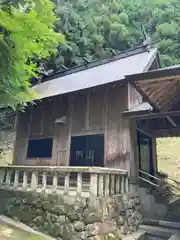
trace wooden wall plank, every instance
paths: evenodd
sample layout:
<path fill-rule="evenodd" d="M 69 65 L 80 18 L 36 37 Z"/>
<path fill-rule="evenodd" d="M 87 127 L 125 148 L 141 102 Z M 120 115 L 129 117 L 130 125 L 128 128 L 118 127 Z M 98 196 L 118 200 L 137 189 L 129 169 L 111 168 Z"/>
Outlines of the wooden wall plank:
<path fill-rule="evenodd" d="M 104 103 L 105 95 L 105 87 L 100 87 L 90 91 L 89 112 L 89 130 L 103 130 L 104 128 L 104 123 L 105 115 L 104 117 L 105 109 L 105 101 Z"/>
<path fill-rule="evenodd" d="M 54 122 L 55 120 L 56 119 L 65 116 L 67 117 L 67 123 L 65 124 L 58 123 L 54 123 L 54 131 L 53 150 L 53 154 L 52 165 L 59 165 L 64 166 L 68 165 L 69 161 L 68 162 L 69 155 L 68 157 L 69 149 L 69 140 L 70 134 L 69 136 L 70 126 L 69 107 L 68 96 L 64 96 L 59 99 L 55 100 L 57 101 L 53 103 L 54 109 Z"/>
<path fill-rule="evenodd" d="M 54 126 L 53 109 L 53 102 L 51 101 L 46 101 L 43 105 L 43 111 L 42 115 L 43 113 L 42 120 L 42 135 L 45 137 L 53 136 Z"/>
<path fill-rule="evenodd" d="M 53 135 L 53 129 L 54 125 L 53 118 L 53 103 L 54 102 L 45 100 L 46 101 L 43 101 L 39 104 L 32 106 L 31 111 L 31 117 L 30 126 L 29 137 L 32 139 L 43 138 L 52 137 Z"/>
<path fill-rule="evenodd" d="M 51 158 L 30 158 L 26 159 L 25 165 L 38 166 L 48 166 L 52 165 L 51 163 L 51 161 L 52 163 Z"/>
<path fill-rule="evenodd" d="M 127 169 L 128 167 L 129 162 L 128 161 L 130 152 L 129 151 L 129 126 L 127 121 L 123 117 L 121 113 L 127 108 L 127 94 L 128 94 L 126 86 L 122 86 L 118 85 L 113 87 L 111 85 L 108 89 L 108 93 L 107 102 L 108 106 L 107 117 L 107 122 L 105 128 L 106 128 L 105 133 L 106 131 L 105 150 L 105 162 L 107 167 L 112 167 L 124 169 Z"/>
<path fill-rule="evenodd" d="M 34 105 L 31 107 L 31 118 L 30 122 L 29 137 L 33 139 L 34 139 L 42 135 L 42 128 L 43 112 L 43 106 L 41 102 L 40 104 Z"/>
<path fill-rule="evenodd" d="M 85 125 L 86 121 L 87 99 L 87 93 L 86 91 L 84 92 L 80 92 L 73 94 L 73 99 L 72 120 L 73 118 L 72 125 L 72 133 L 74 134 L 82 132 L 84 132 L 86 127 Z"/>
<path fill-rule="evenodd" d="M 130 109 L 142 103 L 143 101 L 142 97 L 138 91 L 130 84 L 128 84 L 128 109 Z"/>
<path fill-rule="evenodd" d="M 26 164 L 27 147 L 28 143 L 28 135 L 29 127 L 30 113 L 30 109 L 28 108 L 26 108 L 26 112 L 22 112 L 18 113 L 17 120 L 16 133 L 16 137 L 15 141 L 13 159 L 14 157 L 14 164 Z"/>
<path fill-rule="evenodd" d="M 70 138 L 69 129 L 69 119 L 66 124 L 61 124 L 55 123 L 55 120 L 63 116 L 67 116 L 68 120 L 68 99 L 67 95 L 62 97 L 58 97 L 50 101 L 45 101 L 41 104 L 36 106 L 31 107 L 31 110 L 28 110 L 24 113 L 20 113 L 18 117 L 16 140 L 14 154 L 15 164 L 35 165 L 68 165 L 69 136 Z M 53 137 L 53 143 L 52 158 L 42 158 L 26 159 L 28 144 L 28 139 L 37 139 L 46 138 L 48 137 Z"/>
<path fill-rule="evenodd" d="M 104 86 L 94 89 L 86 90 L 82 92 L 72 93 L 67 96 L 57 96 L 50 102 L 44 101 L 43 106 L 37 106 L 33 108 L 32 115 L 32 119 L 30 125 L 30 132 L 29 136 L 34 138 L 38 137 L 39 138 L 46 137 L 51 135 L 53 138 L 53 149 L 52 153 L 53 155 L 52 160 L 48 159 L 32 159 L 26 160 L 26 164 L 55 165 L 68 165 L 69 161 L 70 145 L 70 140 L 72 135 L 90 134 L 95 134 L 101 131 L 105 133 L 105 166 L 126 169 L 130 169 L 130 130 L 129 121 L 120 114 L 128 108 L 128 103 L 127 98 L 129 89 L 128 89 L 127 85 L 120 85 L 115 85 Z M 16 149 L 19 148 L 22 142 L 26 142 L 27 146 L 27 134 L 28 132 L 27 127 L 24 136 L 20 130 L 17 137 L 18 140 Z M 56 119 L 63 116 L 67 116 L 67 124 L 54 123 Z M 23 120 L 24 122 L 28 122 L 31 116 Z M 22 150 L 21 150 L 17 153 L 19 157 Z M 25 154 L 22 158 L 25 159 Z M 26 150 L 23 152 L 27 152 L 27 148 Z M 89 95 L 89 101 L 88 98 L 88 93 Z"/>

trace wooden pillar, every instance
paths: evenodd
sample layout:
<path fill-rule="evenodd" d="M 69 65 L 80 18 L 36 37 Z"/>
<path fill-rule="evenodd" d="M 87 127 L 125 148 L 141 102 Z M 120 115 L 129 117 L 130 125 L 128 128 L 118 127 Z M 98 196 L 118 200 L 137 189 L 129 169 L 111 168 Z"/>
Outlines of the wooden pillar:
<path fill-rule="evenodd" d="M 137 192 L 137 187 L 136 182 L 138 178 L 138 172 L 139 168 L 137 152 L 137 139 L 136 124 L 136 120 L 130 120 L 129 118 L 129 133 L 130 139 L 129 143 L 130 151 L 130 171 L 129 175 L 130 179 L 130 191 L 133 193 Z"/>
<path fill-rule="evenodd" d="M 153 162 L 154 172 L 157 172 L 158 170 L 157 154 L 157 150 L 156 137 L 154 136 L 152 136 L 152 152 Z"/>
<path fill-rule="evenodd" d="M 53 142 L 52 161 L 52 165 L 64 166 L 68 166 L 69 164 L 69 154 L 70 140 L 69 142 L 70 134 L 70 126 L 71 118 L 70 107 L 70 103 L 67 96 L 66 97 L 62 97 L 56 100 L 58 102 L 54 102 L 53 105 L 54 110 L 53 114 L 54 118 L 54 125 L 55 123 L 54 130 Z M 63 116 L 66 120 L 63 122 L 59 122 L 59 121 Z"/>

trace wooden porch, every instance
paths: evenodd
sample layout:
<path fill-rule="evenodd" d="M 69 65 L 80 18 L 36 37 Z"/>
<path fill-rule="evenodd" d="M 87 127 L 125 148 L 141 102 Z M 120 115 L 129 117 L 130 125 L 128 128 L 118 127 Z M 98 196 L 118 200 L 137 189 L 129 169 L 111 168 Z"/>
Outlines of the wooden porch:
<path fill-rule="evenodd" d="M 19 166 L 14 165 L 10 166 L 0 166 L 0 189 L 3 189 L 19 191 L 29 191 L 49 193 L 68 195 L 72 196 L 81 197 L 99 197 L 117 195 L 126 193 L 129 191 L 129 187 L 128 172 L 124 170 L 107 168 L 93 167 L 68 167 L 46 166 Z"/>

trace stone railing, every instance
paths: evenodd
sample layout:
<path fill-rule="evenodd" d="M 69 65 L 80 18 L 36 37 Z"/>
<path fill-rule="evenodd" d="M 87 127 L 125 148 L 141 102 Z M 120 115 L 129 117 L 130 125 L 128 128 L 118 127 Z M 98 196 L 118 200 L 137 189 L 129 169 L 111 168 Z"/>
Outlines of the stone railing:
<path fill-rule="evenodd" d="M 73 167 L 41 166 L 19 166 L 13 165 L 11 166 L 0 166 L 0 188 L 7 189 L 23 191 L 31 191 L 42 192 L 44 191 L 48 193 L 66 194 L 68 195 L 89 197 L 94 196 L 109 196 L 123 194 L 129 192 L 129 184 L 128 175 L 127 171 L 118 169 L 105 168 L 93 167 Z"/>

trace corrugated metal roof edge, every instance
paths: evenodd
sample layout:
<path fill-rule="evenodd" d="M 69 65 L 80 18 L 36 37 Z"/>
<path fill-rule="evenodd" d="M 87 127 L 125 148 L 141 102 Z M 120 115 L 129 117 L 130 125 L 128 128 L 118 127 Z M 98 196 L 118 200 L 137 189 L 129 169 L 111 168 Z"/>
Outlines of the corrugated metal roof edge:
<path fill-rule="evenodd" d="M 147 49 L 143 51 L 133 52 L 135 53 L 127 56 L 128 55 L 126 55 L 120 58 L 120 57 L 116 59 L 113 60 L 118 60 L 122 58 L 122 59 L 128 57 L 133 56 L 137 54 L 144 53 L 142 52 L 147 52 L 154 50 L 152 55 L 147 64 L 144 68 L 143 71 L 144 72 L 148 70 L 148 66 L 149 68 L 156 57 L 158 52 L 157 49 L 158 48 L 151 48 Z M 115 84 L 119 82 L 120 80 L 121 84 L 127 83 L 129 82 L 128 79 L 127 80 L 125 76 L 123 79 L 119 79 L 115 81 L 106 83 L 101 85 L 104 85 Z M 61 77 L 75 73 L 85 70 L 86 70 L 90 68 L 84 68 L 86 69 L 82 69 L 79 71 L 78 72 L 77 68 L 75 72 L 68 73 L 70 74 L 65 74 L 61 76 L 59 76 L 60 77 Z M 33 100 L 36 101 L 41 100 L 47 98 L 52 97 L 54 96 L 47 96 L 49 97 L 45 97 L 36 99 Z M 97 66 L 102 65 L 107 63 L 109 62 L 104 62 L 106 63 L 102 63 L 98 65 L 95 66 Z M 50 79 L 53 80 L 55 79 L 58 78 L 58 76 L 55 77 L 56 78 Z M 94 87 L 96 87 L 101 86 L 99 85 L 95 86 Z M 79 90 L 83 90 L 85 89 L 81 89 Z M 93 88 L 93 87 L 89 87 L 92 88 Z"/>
<path fill-rule="evenodd" d="M 111 62 L 128 57 L 145 52 L 148 52 L 149 50 L 149 46 L 147 45 L 141 45 L 135 48 L 132 48 L 117 54 L 112 56 L 103 58 L 84 65 L 79 66 L 72 68 L 68 70 L 63 70 L 65 71 L 55 73 L 52 75 L 43 78 L 42 81 L 43 82 L 55 79 L 59 77 L 66 76 L 64 75 L 69 75 L 73 73 L 81 71 L 98 66 Z M 151 47 L 150 49 L 152 49 Z"/>
<path fill-rule="evenodd" d="M 151 48 L 151 50 L 154 49 L 154 53 L 152 54 L 151 58 L 145 67 L 143 71 L 143 73 L 146 72 L 148 72 L 150 67 L 151 67 L 152 64 L 156 57 L 157 57 L 157 59 L 159 66 L 161 66 L 159 58 L 159 53 L 157 48 Z"/>

